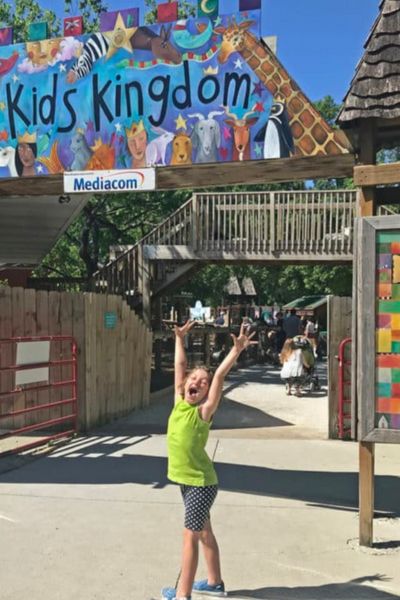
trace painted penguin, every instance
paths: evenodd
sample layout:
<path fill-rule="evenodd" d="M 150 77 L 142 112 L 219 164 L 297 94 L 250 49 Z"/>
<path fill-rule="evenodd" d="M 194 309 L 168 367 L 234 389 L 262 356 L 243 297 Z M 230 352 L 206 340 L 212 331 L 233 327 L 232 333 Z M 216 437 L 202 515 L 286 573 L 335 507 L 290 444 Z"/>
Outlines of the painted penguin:
<path fill-rule="evenodd" d="M 264 142 L 264 152 L 263 154 L 265 159 L 274 158 L 288 158 L 294 151 L 294 142 L 293 137 L 289 123 L 289 116 L 285 104 L 281 102 L 274 102 L 271 108 L 270 116 L 266 124 L 257 134 L 255 138 L 255 142 Z"/>

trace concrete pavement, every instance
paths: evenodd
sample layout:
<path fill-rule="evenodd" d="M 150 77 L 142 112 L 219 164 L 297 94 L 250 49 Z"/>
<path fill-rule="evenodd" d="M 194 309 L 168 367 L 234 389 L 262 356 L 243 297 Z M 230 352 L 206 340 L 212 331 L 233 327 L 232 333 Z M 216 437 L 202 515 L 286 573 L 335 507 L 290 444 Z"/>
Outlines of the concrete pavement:
<path fill-rule="evenodd" d="M 273 600 L 388 599 L 400 598 L 400 448 L 396 446 L 377 446 L 377 454 L 375 548 L 366 550 L 358 549 L 357 486 L 357 444 L 325 440 L 327 427 L 327 403 L 325 395 L 300 398 L 286 397 L 274 370 L 254 367 L 232 374 L 226 384 L 226 395 L 210 436 L 209 451 L 214 456 L 222 487 L 212 512 L 215 531 L 220 543 L 225 581 L 231 597 Z M 172 402 L 168 397 L 147 410 L 110 425 L 86 437 L 78 438 L 48 455 L 0 475 L 0 600 L 145 600 L 152 596 L 158 597 L 161 586 L 174 584 L 179 570 L 182 518 L 183 512 L 179 491 L 166 480 L 165 422 Z M 199 575 L 204 576 L 204 565 L 201 561 Z"/>

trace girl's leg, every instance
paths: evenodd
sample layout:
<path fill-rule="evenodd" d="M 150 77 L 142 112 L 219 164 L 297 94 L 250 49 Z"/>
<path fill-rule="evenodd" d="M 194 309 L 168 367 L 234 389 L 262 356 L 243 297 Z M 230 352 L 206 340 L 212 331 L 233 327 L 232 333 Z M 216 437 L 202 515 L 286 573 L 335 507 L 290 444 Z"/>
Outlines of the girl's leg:
<path fill-rule="evenodd" d="M 181 575 L 177 589 L 177 598 L 191 597 L 192 589 L 198 563 L 198 547 L 201 533 L 199 532 L 190 530 L 185 527 L 183 537 L 183 551 Z"/>
<path fill-rule="evenodd" d="M 204 528 L 200 535 L 200 540 L 202 544 L 203 552 L 207 566 L 208 582 L 209 585 L 218 585 L 222 582 L 219 550 L 216 538 L 212 530 L 211 522 L 209 519 L 206 523 Z"/>

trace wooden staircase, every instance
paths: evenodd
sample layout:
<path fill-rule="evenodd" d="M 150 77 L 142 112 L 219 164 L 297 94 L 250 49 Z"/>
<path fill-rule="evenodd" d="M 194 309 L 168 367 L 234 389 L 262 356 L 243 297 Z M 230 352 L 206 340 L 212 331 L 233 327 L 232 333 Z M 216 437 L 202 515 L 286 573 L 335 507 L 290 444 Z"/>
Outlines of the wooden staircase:
<path fill-rule="evenodd" d="M 329 263 L 352 262 L 353 225 L 356 209 L 356 190 L 335 190 L 331 191 L 296 191 L 196 194 L 140 241 L 106 265 L 94 275 L 92 290 L 122 295 L 132 306 L 137 307 L 142 303 L 144 297 L 155 298 L 165 293 L 187 277 L 197 268 L 210 263 L 236 263 L 271 264 L 283 261 L 289 263 Z"/>

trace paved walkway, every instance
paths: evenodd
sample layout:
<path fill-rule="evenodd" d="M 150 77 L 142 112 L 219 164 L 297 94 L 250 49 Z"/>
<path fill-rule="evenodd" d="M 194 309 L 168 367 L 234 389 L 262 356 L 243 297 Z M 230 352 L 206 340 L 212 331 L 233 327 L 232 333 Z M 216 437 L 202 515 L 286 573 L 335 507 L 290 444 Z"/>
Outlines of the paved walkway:
<path fill-rule="evenodd" d="M 213 522 L 221 547 L 224 576 L 231 597 L 273 600 L 369 600 L 400 598 L 400 448 L 396 446 L 377 446 L 377 518 L 375 524 L 376 547 L 369 551 L 357 547 L 357 444 L 326 441 L 327 403 L 325 395 L 300 398 L 286 397 L 274 371 L 255 367 L 232 374 L 227 382 L 225 398 L 210 438 L 209 452 L 214 455 L 222 487 L 213 511 Z M 178 490 L 166 480 L 165 424 L 171 402 L 168 398 L 149 409 L 99 430 L 89 437 L 76 439 L 53 453 L 0 475 L 0 599 L 10 600 L 147 600 L 150 596 L 158 597 L 160 586 L 174 584 L 179 570 L 182 508 Z M 204 575 L 203 562 L 198 573 Z"/>

